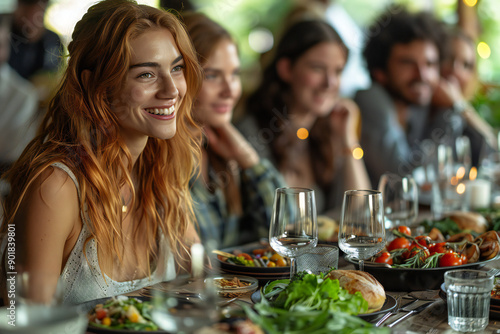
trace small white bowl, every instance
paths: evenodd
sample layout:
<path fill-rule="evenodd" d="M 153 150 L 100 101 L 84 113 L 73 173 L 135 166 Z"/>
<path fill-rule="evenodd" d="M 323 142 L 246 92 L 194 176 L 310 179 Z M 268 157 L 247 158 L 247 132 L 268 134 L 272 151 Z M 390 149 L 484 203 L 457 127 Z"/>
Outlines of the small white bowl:
<path fill-rule="evenodd" d="M 52 307 L 37 305 L 23 305 L 12 308 L 4 307 L 0 308 L 0 333 L 31 334 L 85 334 L 88 321 L 86 314 L 77 307 L 73 306 L 60 306 Z"/>

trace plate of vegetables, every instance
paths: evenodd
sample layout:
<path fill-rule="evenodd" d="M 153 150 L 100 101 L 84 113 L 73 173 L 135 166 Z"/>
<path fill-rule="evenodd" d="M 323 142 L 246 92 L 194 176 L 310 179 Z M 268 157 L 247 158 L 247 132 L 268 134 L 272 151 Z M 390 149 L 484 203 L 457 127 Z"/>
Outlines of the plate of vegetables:
<path fill-rule="evenodd" d="M 457 234 L 445 240 L 433 240 L 429 235 L 411 236 L 410 229 L 404 226 L 399 226 L 398 229 L 392 231 L 395 237 L 392 241 L 388 242 L 385 249 L 373 257 L 369 261 L 365 261 L 365 271 L 370 273 L 389 291 L 438 290 L 444 281 L 444 274 L 447 270 L 464 268 L 477 269 L 496 259 L 500 258 L 500 238 L 495 231 L 489 231 L 475 237 L 468 233 Z M 357 267 L 357 261 L 350 258 L 345 258 Z"/>
<path fill-rule="evenodd" d="M 326 279 L 323 273 L 317 274 L 309 274 L 302 271 L 291 280 L 287 279 L 270 282 L 263 288 L 252 295 L 252 300 L 256 303 L 252 307 L 244 305 L 245 312 L 250 320 L 269 333 L 299 332 L 303 331 L 309 333 L 318 331 L 332 333 L 348 332 L 373 333 L 389 333 L 388 328 L 376 328 L 360 315 L 368 310 L 368 303 L 359 292 L 351 294 L 339 285 L 337 280 Z M 380 314 L 390 311 L 396 307 L 396 301 L 392 297 L 387 295 L 386 303 L 381 310 Z M 376 318 L 379 314 L 370 314 Z"/>
<path fill-rule="evenodd" d="M 159 329 L 152 319 L 151 315 L 152 305 L 148 298 L 140 297 L 117 296 L 115 297 L 100 299 L 95 301 L 94 305 L 88 314 L 89 319 L 88 330 L 93 333 L 125 333 L 129 334 L 146 332 L 151 333 L 168 333 Z"/>
<path fill-rule="evenodd" d="M 227 256 L 218 255 L 217 259 L 222 271 L 232 275 L 240 275 L 249 276 L 258 279 L 260 284 L 273 280 L 285 278 L 289 278 L 290 270 L 289 259 L 285 258 L 278 254 L 267 244 L 258 243 L 254 243 L 243 247 L 235 247 L 223 249 Z"/>

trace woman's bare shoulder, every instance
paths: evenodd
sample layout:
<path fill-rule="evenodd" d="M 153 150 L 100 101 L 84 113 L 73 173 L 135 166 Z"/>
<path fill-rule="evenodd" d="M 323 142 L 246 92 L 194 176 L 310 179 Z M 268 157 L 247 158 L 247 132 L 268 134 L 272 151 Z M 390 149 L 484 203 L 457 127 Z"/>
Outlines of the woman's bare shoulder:
<path fill-rule="evenodd" d="M 35 178 L 27 191 L 26 196 L 23 202 L 28 207 L 40 212 L 55 211 L 59 212 L 60 214 L 74 212 L 74 210 L 78 208 L 78 192 L 75 184 L 69 175 L 62 169 L 54 167 L 48 167 Z"/>

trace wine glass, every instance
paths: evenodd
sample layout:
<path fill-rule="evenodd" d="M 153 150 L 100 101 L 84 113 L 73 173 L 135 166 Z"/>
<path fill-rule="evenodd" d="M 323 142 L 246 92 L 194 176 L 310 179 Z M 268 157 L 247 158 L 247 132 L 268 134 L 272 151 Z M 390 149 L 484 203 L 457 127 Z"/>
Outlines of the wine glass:
<path fill-rule="evenodd" d="M 384 209 L 385 227 L 387 229 L 402 225 L 411 226 L 415 221 L 418 215 L 418 189 L 415 180 L 410 175 L 402 176 L 392 173 L 385 173 L 380 178 L 378 190 L 382 192 Z"/>
<path fill-rule="evenodd" d="M 290 258 L 291 263 L 290 268 L 290 279 L 296 274 L 296 258 L 317 245 L 318 239 L 317 216 L 314 191 L 306 188 L 290 187 L 276 189 L 269 238 L 271 247 L 280 255 Z"/>
<path fill-rule="evenodd" d="M 207 272 L 204 269 L 205 256 L 204 247 L 200 244 L 194 244 L 191 248 L 191 276 L 181 275 L 171 281 L 161 283 L 157 285 L 152 289 L 153 297 L 153 302 L 152 319 L 160 328 L 170 333 L 178 333 L 183 334 L 192 333 L 205 326 L 210 326 L 219 319 L 220 313 L 216 306 L 217 296 L 216 288 L 212 279 L 206 276 Z"/>
<path fill-rule="evenodd" d="M 347 254 L 355 258 L 359 261 L 359 270 L 364 271 L 364 259 L 372 256 L 382 250 L 385 244 L 385 232 L 383 202 L 381 191 L 369 190 L 349 190 L 344 193 L 341 220 L 339 228 L 339 247 Z"/>

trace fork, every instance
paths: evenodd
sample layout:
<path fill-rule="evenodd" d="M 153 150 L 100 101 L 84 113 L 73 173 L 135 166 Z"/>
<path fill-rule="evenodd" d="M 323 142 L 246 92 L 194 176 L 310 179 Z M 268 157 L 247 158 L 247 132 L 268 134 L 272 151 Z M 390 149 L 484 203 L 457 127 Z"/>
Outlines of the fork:
<path fill-rule="evenodd" d="M 494 269 L 490 269 L 487 273 L 490 275 L 494 276 L 494 277 L 498 275 L 500 273 L 500 269 L 492 268 Z"/>
<path fill-rule="evenodd" d="M 399 305 L 395 311 L 391 311 L 385 314 L 375 325 L 375 327 L 379 327 L 383 323 L 390 317 L 400 312 L 401 311 L 408 311 L 406 308 L 420 300 L 418 299 L 414 299 L 404 305 L 401 305 L 401 297 L 403 296 L 399 296 L 397 300 L 396 305 Z"/>

